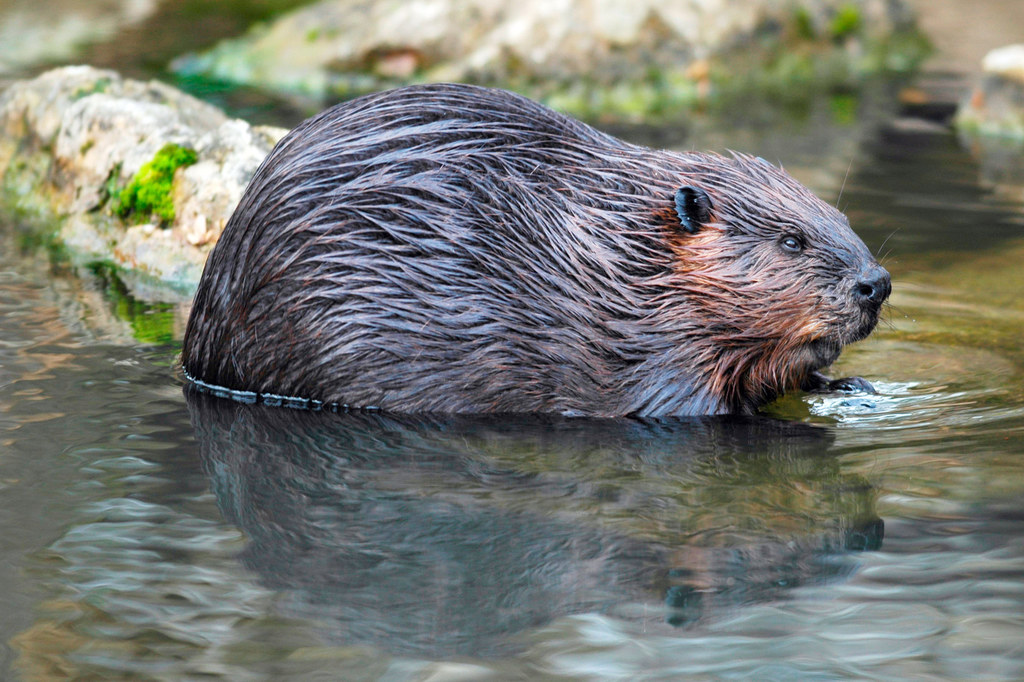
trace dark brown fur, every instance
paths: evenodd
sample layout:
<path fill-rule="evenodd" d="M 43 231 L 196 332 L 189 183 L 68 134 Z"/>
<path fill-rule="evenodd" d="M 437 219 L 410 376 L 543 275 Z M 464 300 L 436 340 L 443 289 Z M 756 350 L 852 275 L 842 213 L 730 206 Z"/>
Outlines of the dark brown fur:
<path fill-rule="evenodd" d="M 867 336 L 875 325 L 884 294 L 865 298 L 865 281 L 888 294 L 888 278 L 840 214 L 778 168 L 756 157 L 658 151 L 628 144 L 509 92 L 460 85 L 434 85 L 393 90 L 342 104 L 302 124 L 282 140 L 256 174 L 206 265 L 186 333 L 182 363 L 191 379 L 228 389 L 404 412 L 549 412 L 584 415 L 684 415 L 749 412 L 787 390 L 812 383 L 817 371 L 833 362 L 844 345 Z M 710 217 L 693 235 L 682 228 L 673 199 L 679 186 L 698 187 L 711 201 Z M 781 248 L 783 238 L 794 235 L 804 246 L 798 254 Z"/>

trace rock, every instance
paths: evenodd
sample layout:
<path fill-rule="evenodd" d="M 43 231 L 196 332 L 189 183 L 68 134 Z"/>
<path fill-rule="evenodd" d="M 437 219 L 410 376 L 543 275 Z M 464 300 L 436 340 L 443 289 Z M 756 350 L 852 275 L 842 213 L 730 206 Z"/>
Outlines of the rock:
<path fill-rule="evenodd" d="M 941 74 L 947 78 L 965 74 L 980 73 L 983 57 L 995 46 L 1010 44 L 1021 39 L 1021 27 L 1024 23 L 1024 3 L 999 0 L 906 0 L 917 12 L 919 28 L 926 34 L 933 48 L 923 65 L 923 69 L 931 74 Z"/>
<path fill-rule="evenodd" d="M 411 81 L 457 80 L 516 87 L 538 97 L 548 87 L 565 92 L 588 82 L 602 88 L 641 82 L 653 87 L 667 82 L 686 91 L 699 89 L 687 78 L 687 70 L 712 56 L 745 55 L 744 68 L 754 68 L 758 56 L 781 46 L 784 40 L 818 41 L 852 55 L 851 60 L 864 56 L 867 43 L 913 25 L 912 17 L 903 0 L 800 0 L 784 3 L 775 0 L 678 2 L 658 0 L 438 0 L 367 2 L 363 0 L 323 0 L 285 15 L 268 26 L 258 27 L 242 38 L 224 41 L 207 53 L 178 59 L 173 68 L 183 72 L 304 96 L 339 96 Z"/>
<path fill-rule="evenodd" d="M 115 245 L 113 251 L 114 260 L 121 266 L 174 283 L 185 283 L 198 282 L 205 262 L 205 254 L 178 238 L 170 231 L 162 229 L 151 223 L 129 227 Z"/>
<path fill-rule="evenodd" d="M 105 185 L 109 177 L 123 185 L 168 142 L 188 146 L 193 129 L 185 124 L 174 109 L 166 105 L 132 99 L 120 93 L 116 95 L 98 93 L 70 103 L 62 117 L 54 148 L 54 171 L 58 191 L 64 195 L 62 202 L 68 213 L 85 213 L 99 208 L 105 199 Z"/>
<path fill-rule="evenodd" d="M 1011 137 L 1024 140 L 1024 43 L 1004 47 L 988 52 L 982 63 L 983 75 L 968 97 L 960 104 L 955 121 L 957 126 L 964 132 L 985 135 Z"/>
<path fill-rule="evenodd" d="M 986 55 L 982 63 L 984 73 L 994 74 L 1009 80 L 1012 80 L 1024 85 L 1024 44 L 1015 44 L 993 50 Z"/>
<path fill-rule="evenodd" d="M 197 163 L 181 170 L 174 187 L 174 201 L 177 208 L 177 221 L 187 241 L 195 246 L 212 246 L 216 241 L 239 200 L 252 175 L 272 147 L 285 131 L 277 128 L 254 127 L 243 121 L 235 119 L 226 121 L 200 138 L 195 144 L 200 159 Z"/>
<path fill-rule="evenodd" d="M 208 251 L 236 205 L 251 175 L 285 130 L 250 126 L 244 121 L 228 119 L 220 110 L 159 82 L 144 83 L 122 78 L 115 72 L 85 67 L 58 68 L 31 80 L 17 82 L 0 96 L 0 188 L 4 207 L 56 226 L 58 238 L 77 259 L 107 261 L 148 275 L 179 289 L 190 290 L 197 282 Z M 117 208 L 120 190 L 169 143 L 195 151 L 196 162 L 175 170 L 170 192 L 175 216 L 167 225 L 158 225 L 153 216 L 129 214 L 122 219 Z"/>
<path fill-rule="evenodd" d="M 154 0 L 90 0 L 86 3 L 79 0 L 34 0 L 0 3 L 0 77 L 36 64 L 55 63 L 73 58 L 82 44 L 110 38 L 125 27 L 142 22 L 155 11 L 158 2 Z"/>

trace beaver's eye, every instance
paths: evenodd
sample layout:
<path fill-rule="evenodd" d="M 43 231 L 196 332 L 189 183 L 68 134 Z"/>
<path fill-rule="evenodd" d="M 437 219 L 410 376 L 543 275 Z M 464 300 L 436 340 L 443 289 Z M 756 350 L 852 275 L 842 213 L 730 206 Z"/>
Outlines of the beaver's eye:
<path fill-rule="evenodd" d="M 799 238 L 791 235 L 787 235 L 782 238 L 779 243 L 783 250 L 790 253 L 800 253 L 804 248 L 803 243 Z"/>

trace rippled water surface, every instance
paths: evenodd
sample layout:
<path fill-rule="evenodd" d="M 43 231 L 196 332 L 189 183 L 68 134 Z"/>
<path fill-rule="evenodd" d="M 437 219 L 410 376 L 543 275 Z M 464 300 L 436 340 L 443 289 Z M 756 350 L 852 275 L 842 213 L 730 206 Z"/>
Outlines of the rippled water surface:
<path fill-rule="evenodd" d="M 894 274 L 895 290 L 886 321 L 873 338 L 845 352 L 836 373 L 865 375 L 877 383 L 878 396 L 789 396 L 757 419 L 650 422 L 541 419 L 423 420 L 315 413 L 241 405 L 183 392 L 174 370 L 184 309 L 136 301 L 107 272 L 70 270 L 5 225 L 0 236 L 0 677 L 137 679 L 325 677 L 356 680 L 792 678 L 1024 678 L 1024 274 L 1024 192 L 1014 158 L 973 157 L 948 131 L 893 117 L 884 104 L 854 116 L 867 125 L 836 127 L 836 101 L 778 120 L 736 120 L 724 134 L 680 124 L 658 131 L 617 131 L 664 146 L 738 148 L 780 161 L 826 198 L 838 202 Z"/>

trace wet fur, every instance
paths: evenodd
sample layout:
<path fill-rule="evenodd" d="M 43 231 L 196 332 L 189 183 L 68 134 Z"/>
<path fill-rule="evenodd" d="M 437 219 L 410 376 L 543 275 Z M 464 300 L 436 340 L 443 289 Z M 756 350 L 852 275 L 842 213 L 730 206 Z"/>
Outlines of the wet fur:
<path fill-rule="evenodd" d="M 509 92 L 459 85 L 432 85 L 375 94 L 335 107 L 304 123 L 283 139 L 256 174 L 207 263 L 186 332 L 182 363 L 189 376 L 218 386 L 405 412 L 548 412 L 596 416 L 746 413 L 807 380 L 809 373 L 832 363 L 843 345 L 868 335 L 878 315 L 850 298 L 859 273 L 875 261 L 841 215 L 778 168 L 755 157 L 660 151 L 628 144 Z M 683 184 L 702 188 L 712 201 L 711 220 L 693 235 L 683 230 L 673 208 L 675 191 Z M 780 251 L 779 238 L 797 233 L 807 246 L 797 256 Z"/>

